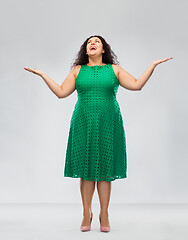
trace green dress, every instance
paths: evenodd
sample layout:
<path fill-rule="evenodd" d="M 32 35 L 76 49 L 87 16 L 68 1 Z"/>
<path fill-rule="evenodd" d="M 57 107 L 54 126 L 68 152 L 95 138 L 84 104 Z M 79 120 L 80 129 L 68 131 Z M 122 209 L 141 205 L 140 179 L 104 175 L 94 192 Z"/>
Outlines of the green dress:
<path fill-rule="evenodd" d="M 126 140 L 122 116 L 121 114 L 119 105 L 116 99 L 116 94 L 119 86 L 119 82 L 111 64 L 90 66 L 82 64 L 76 80 L 76 87 L 78 100 L 75 105 L 70 124 L 66 153 L 64 172 L 64 177 L 78 178 L 82 178 L 86 180 L 99 182 L 100 181 L 111 181 L 118 179 L 127 178 L 127 163 Z"/>

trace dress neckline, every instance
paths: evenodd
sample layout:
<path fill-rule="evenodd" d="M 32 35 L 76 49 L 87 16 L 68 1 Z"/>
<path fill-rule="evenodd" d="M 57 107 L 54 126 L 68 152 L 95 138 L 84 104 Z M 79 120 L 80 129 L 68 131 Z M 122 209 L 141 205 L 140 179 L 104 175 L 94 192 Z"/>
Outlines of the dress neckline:
<path fill-rule="evenodd" d="M 101 65 L 96 65 L 90 66 L 86 64 L 86 66 L 91 67 L 100 67 L 107 66 L 109 64 Z"/>

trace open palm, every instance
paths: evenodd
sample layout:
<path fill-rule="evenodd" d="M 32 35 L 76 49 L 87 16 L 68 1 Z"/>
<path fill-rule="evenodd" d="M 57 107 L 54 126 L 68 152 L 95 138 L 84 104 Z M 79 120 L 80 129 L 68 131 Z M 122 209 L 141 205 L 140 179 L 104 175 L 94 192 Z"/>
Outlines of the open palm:
<path fill-rule="evenodd" d="M 38 75 L 41 76 L 44 72 L 42 70 L 36 69 L 32 69 L 28 67 L 24 67 L 24 69 L 28 71 Z"/>
<path fill-rule="evenodd" d="M 152 62 L 155 66 L 156 66 L 161 63 L 164 62 L 165 62 L 173 58 L 174 57 L 170 57 L 170 58 L 159 59 Z"/>

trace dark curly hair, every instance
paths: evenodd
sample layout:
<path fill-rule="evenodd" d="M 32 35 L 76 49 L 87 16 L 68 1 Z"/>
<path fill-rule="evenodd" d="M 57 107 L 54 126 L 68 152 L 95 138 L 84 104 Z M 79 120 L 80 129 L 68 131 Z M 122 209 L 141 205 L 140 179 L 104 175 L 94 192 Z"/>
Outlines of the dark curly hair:
<path fill-rule="evenodd" d="M 102 62 L 106 63 L 115 64 L 119 65 L 119 61 L 117 61 L 117 57 L 116 55 L 111 48 L 111 47 L 105 40 L 102 36 L 98 35 L 94 35 L 89 37 L 88 37 L 85 41 L 80 48 L 79 52 L 78 52 L 74 61 L 72 65 L 71 64 L 71 69 L 78 65 L 84 65 L 88 63 L 89 62 L 87 53 L 86 48 L 88 40 L 93 37 L 98 37 L 101 41 L 103 45 L 103 49 L 106 51 L 102 54 Z"/>

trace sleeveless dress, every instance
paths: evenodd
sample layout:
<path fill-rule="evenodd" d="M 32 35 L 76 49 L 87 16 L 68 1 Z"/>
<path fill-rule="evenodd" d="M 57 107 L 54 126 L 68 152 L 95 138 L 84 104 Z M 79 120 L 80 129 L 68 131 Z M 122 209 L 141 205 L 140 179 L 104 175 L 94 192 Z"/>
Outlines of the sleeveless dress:
<path fill-rule="evenodd" d="M 76 79 L 76 87 L 78 100 L 75 105 L 70 124 L 69 133 L 66 152 L 66 156 L 64 170 L 64 177 L 81 178 L 91 181 L 112 181 L 116 179 L 127 178 L 127 164 L 126 141 L 126 137 L 124 129 L 123 121 L 119 105 L 116 99 L 116 96 L 119 85 L 119 81 L 114 72 L 112 64 L 108 64 L 104 65 L 97 65 L 93 66 L 83 65 L 82 64 Z"/>

